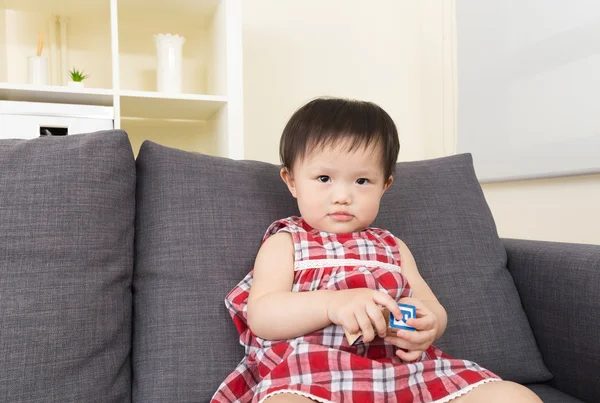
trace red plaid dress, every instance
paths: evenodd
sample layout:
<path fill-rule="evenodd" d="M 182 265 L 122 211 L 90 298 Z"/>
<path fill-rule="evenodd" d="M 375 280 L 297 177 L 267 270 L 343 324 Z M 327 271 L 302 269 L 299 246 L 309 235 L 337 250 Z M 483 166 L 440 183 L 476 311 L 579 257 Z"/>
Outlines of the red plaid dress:
<path fill-rule="evenodd" d="M 307 335 L 284 341 L 271 341 L 260 338 L 253 334 L 247 324 L 247 302 L 253 276 L 251 271 L 227 296 L 225 302 L 240 335 L 240 343 L 245 347 L 246 355 L 235 370 L 223 382 L 213 397 L 212 402 L 263 402 L 266 398 L 279 393 L 294 393 L 322 402 L 446 402 L 469 391 L 481 383 L 500 379 L 495 374 L 469 361 L 453 359 L 432 345 L 416 363 L 405 363 L 395 355 L 395 347 L 378 338 L 369 343 L 350 346 L 341 327 L 333 324 Z M 263 240 L 280 231 L 291 233 L 295 248 L 295 273 L 292 291 L 335 290 L 365 287 L 386 292 L 394 299 L 411 296 L 412 292 L 406 278 L 401 274 L 399 250 L 393 234 L 385 230 L 370 227 L 360 232 L 345 234 L 324 233 L 312 228 L 297 216 L 275 221 L 268 229 Z"/>

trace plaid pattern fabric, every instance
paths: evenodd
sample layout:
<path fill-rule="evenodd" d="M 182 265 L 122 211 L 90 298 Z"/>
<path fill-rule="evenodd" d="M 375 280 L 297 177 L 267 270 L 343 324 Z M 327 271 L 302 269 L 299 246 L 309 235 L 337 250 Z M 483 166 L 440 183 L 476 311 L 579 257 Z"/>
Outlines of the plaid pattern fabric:
<path fill-rule="evenodd" d="M 225 302 L 240 335 L 240 342 L 245 348 L 245 356 L 238 366 L 223 382 L 213 397 L 212 402 L 262 402 L 268 397 L 280 393 L 295 393 L 320 402 L 446 402 L 485 382 L 499 379 L 495 374 L 469 361 L 453 359 L 432 345 L 416 363 L 405 363 L 395 355 L 395 347 L 378 338 L 367 344 L 349 345 L 341 327 L 333 324 L 307 335 L 284 341 L 271 341 L 262 339 L 253 334 L 247 325 L 247 302 L 253 276 L 251 271 L 226 297 Z M 399 251 L 394 236 L 385 230 L 370 227 L 361 232 L 342 234 L 325 233 L 312 228 L 302 218 L 290 217 L 275 222 L 268 229 L 263 240 L 280 231 L 291 233 L 295 248 L 295 273 L 292 291 L 336 290 L 366 287 L 386 292 L 394 299 L 410 296 L 411 291 L 406 279 L 401 273 Z"/>

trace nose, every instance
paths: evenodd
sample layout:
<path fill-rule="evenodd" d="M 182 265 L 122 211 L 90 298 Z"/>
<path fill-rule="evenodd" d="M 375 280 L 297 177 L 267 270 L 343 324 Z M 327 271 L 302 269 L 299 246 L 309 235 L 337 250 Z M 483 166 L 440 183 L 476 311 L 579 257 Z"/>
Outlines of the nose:
<path fill-rule="evenodd" d="M 347 205 L 351 203 L 351 193 L 347 187 L 342 184 L 334 187 L 332 195 L 332 204 Z"/>

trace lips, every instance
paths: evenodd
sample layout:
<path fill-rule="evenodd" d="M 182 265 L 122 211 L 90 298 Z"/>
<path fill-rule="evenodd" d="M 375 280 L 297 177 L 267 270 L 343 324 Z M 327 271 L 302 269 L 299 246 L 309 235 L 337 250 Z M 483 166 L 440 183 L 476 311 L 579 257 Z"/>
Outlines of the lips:
<path fill-rule="evenodd" d="M 352 220 L 353 216 L 351 214 L 344 212 L 335 212 L 331 214 L 328 215 L 334 220 L 337 221 L 341 221 L 343 222 Z"/>

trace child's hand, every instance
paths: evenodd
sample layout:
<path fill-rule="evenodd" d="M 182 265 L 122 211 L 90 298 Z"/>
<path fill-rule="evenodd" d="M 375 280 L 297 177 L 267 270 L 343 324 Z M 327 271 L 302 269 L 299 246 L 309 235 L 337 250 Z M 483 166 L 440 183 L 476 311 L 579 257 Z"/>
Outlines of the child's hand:
<path fill-rule="evenodd" d="M 397 302 L 413 305 L 416 307 L 417 318 L 409 319 L 406 321 L 407 325 L 414 327 L 417 331 L 403 330 L 399 330 L 395 336 L 389 336 L 385 337 L 385 341 L 397 347 L 396 355 L 406 362 L 412 362 L 417 360 L 421 357 L 422 353 L 428 349 L 434 341 L 439 329 L 439 318 L 419 300 L 415 298 L 402 298 Z"/>
<path fill-rule="evenodd" d="M 385 319 L 380 306 L 387 308 L 398 319 L 402 318 L 400 310 L 395 300 L 386 293 L 366 288 L 356 288 L 358 289 L 342 290 L 336 291 L 331 299 L 327 308 L 327 312 L 330 322 L 341 326 L 350 333 L 362 332 L 363 341 L 367 343 L 371 341 L 375 338 L 375 330 L 380 337 L 384 337 L 387 333 L 387 327 Z"/>

